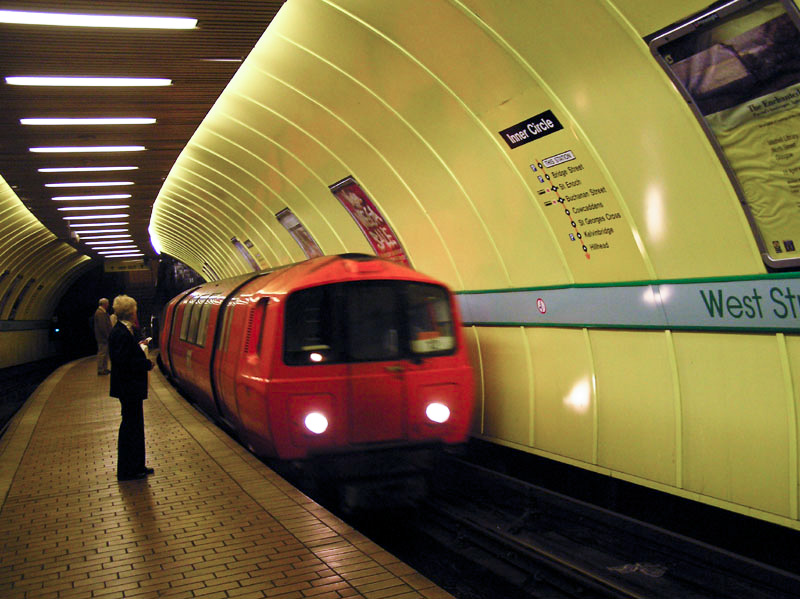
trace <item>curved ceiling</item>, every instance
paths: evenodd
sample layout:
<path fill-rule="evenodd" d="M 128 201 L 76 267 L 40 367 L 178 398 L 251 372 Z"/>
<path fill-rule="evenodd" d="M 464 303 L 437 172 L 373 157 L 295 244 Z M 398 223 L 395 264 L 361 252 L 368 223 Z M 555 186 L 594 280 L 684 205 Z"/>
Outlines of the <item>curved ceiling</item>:
<path fill-rule="evenodd" d="M 60 241 L 29 212 L 6 182 L 0 176 L 0 268 L 0 320 L 28 321 L 49 319 L 55 305 L 67 287 L 91 266 L 91 259 L 66 243 Z"/>
<path fill-rule="evenodd" d="M 126 222 L 136 250 L 154 257 L 147 230 L 152 204 L 168 172 L 186 142 L 282 4 L 282 0 L 237 0 L 222 2 L 204 2 L 185 0 L 114 1 L 64 0 L 20 0 L 2 3 L 0 10 L 79 14 L 77 25 L 86 25 L 88 15 L 126 15 L 180 17 L 198 20 L 191 29 L 136 29 L 111 27 L 61 26 L 67 17 L 56 18 L 54 25 L 0 23 L 0 54 L 3 78 L 0 82 L 3 147 L 0 151 L 0 172 L 28 208 L 59 239 L 68 242 L 94 258 L 99 254 L 89 245 L 78 243 L 70 233 L 89 231 L 99 227 L 70 227 L 110 221 Z M 123 86 L 72 87 L 60 85 L 16 85 L 10 77 L 64 77 L 157 78 L 169 80 L 170 85 L 153 87 Z M 155 123 L 102 125 L 71 120 L 58 125 L 28 124 L 28 119 L 113 118 L 155 119 Z M 44 172 L 40 169 L 93 168 L 98 167 L 128 167 L 124 170 Z M 138 146 L 144 150 L 89 152 L 86 148 L 95 146 L 107 147 Z M 97 216 L 122 213 L 128 217 L 64 221 L 63 216 Z M 121 208 L 91 211 L 65 211 L 58 208 L 84 208 L 91 205 L 125 206 Z M 34 148 L 77 147 L 75 153 L 30 151 Z M 112 196 L 106 199 L 73 199 L 77 197 Z"/>
<path fill-rule="evenodd" d="M 589 0 L 575 5 L 557 2 L 513 3 L 497 0 L 411 0 L 401 3 L 330 0 L 288 0 L 179 157 L 160 192 L 153 210 L 152 233 L 161 248 L 211 279 L 303 259 L 309 252 L 276 217 L 288 209 L 324 253 L 376 250 L 362 231 L 365 218 L 379 224 L 412 265 L 463 290 L 760 272 L 764 268 L 733 189 L 691 112 L 650 54 L 642 37 L 706 6 L 703 1 Z M 560 155 L 571 156 L 572 163 L 551 170 L 567 203 L 576 197 L 570 191 L 596 195 L 594 218 L 581 220 L 586 234 L 577 244 L 567 218 L 548 201 L 541 162 L 552 165 Z M 514 148 L 500 133 L 521 122 L 553 118 L 558 126 L 535 142 Z M 362 222 L 358 223 L 331 187 L 349 176 L 360 187 Z M 709 221 L 744 242 L 724 247 L 708 238 Z M 704 202 L 685 202 L 691 196 L 704 197 Z"/>

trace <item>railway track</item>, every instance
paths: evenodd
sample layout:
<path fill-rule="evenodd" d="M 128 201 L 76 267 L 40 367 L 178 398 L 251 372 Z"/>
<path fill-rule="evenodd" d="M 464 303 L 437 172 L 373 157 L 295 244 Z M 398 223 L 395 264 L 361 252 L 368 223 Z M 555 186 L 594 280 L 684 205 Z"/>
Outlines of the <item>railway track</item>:
<path fill-rule="evenodd" d="M 9 422 L 41 382 L 63 363 L 64 359 L 58 357 L 0 369 L 0 421 L 0 438 L 4 434 Z"/>
<path fill-rule="evenodd" d="M 800 597 L 800 575 L 779 569 L 489 470 L 448 454 L 442 455 L 432 477 L 430 498 L 410 511 L 341 516 L 355 527 L 460 599 L 583 599 L 591 598 L 662 599 L 787 599 Z"/>
<path fill-rule="evenodd" d="M 676 598 L 785 599 L 800 597 L 800 576 L 754 561 L 508 477 L 450 456 L 444 455 L 433 478 L 431 499 L 418 509 L 413 524 L 421 535 L 433 540 L 466 568 L 472 568 L 503 583 L 509 597 L 530 598 L 610 597 L 615 598 Z M 487 597 L 498 597 L 487 579 Z"/>

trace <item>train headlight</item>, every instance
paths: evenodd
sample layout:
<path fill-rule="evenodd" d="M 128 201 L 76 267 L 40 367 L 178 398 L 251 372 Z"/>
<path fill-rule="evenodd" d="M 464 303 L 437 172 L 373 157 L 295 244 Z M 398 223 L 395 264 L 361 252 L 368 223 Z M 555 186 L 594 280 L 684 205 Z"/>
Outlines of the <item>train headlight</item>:
<path fill-rule="evenodd" d="M 327 429 L 329 424 L 327 419 L 321 412 L 311 412 L 305 416 L 304 423 L 307 429 L 314 434 L 323 434 Z"/>
<path fill-rule="evenodd" d="M 441 424 L 446 422 L 451 417 L 450 409 L 444 404 L 438 402 L 435 402 L 428 404 L 425 411 L 428 418 L 433 422 Z"/>

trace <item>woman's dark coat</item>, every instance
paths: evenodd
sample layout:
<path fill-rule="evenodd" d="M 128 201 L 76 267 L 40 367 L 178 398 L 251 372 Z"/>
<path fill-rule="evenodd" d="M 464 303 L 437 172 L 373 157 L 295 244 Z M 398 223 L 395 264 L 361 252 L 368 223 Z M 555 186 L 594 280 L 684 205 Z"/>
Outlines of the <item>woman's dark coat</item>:
<path fill-rule="evenodd" d="M 147 399 L 148 378 L 146 373 L 153 368 L 153 364 L 145 355 L 134 336 L 122 322 L 118 321 L 111 331 L 108 342 L 109 348 L 109 354 L 112 364 L 110 379 L 110 395 L 117 398 L 134 399 Z"/>

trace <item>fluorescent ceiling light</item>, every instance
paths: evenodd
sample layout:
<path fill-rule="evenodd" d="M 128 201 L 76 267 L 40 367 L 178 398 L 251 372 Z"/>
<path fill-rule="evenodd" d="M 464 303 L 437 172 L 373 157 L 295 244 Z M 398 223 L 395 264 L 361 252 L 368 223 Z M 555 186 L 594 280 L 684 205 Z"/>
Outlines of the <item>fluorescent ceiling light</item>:
<path fill-rule="evenodd" d="M 60 183 L 53 183 L 45 184 L 45 187 L 92 187 L 115 186 L 121 186 L 134 185 L 134 182 L 128 181 L 107 181 L 103 182 L 82 182 Z"/>
<path fill-rule="evenodd" d="M 103 205 L 99 206 L 62 207 L 57 209 L 59 211 L 83 211 L 106 210 L 125 209 L 131 207 L 128 205 Z"/>
<path fill-rule="evenodd" d="M 0 15 L 0 23 L 34 25 L 92 27 L 174 29 L 194 29 L 197 24 L 197 19 L 177 17 L 162 17 L 78 14 L 1 10 Z"/>
<path fill-rule="evenodd" d="M 122 243 L 133 243 L 131 239 L 124 239 L 125 237 L 129 237 L 131 236 L 118 235 L 115 241 L 104 240 L 106 241 L 86 241 L 85 244 L 90 246 L 97 245 L 104 245 Z M 96 239 L 103 239 L 106 237 L 88 237 L 89 240 Z"/>
<path fill-rule="evenodd" d="M 36 86 L 81 87 L 132 87 L 167 86 L 172 84 L 172 80 L 164 78 L 139 78 L 117 77 L 66 77 L 44 76 L 10 76 L 5 78 L 6 83 L 10 85 Z"/>
<path fill-rule="evenodd" d="M 124 254 L 125 255 L 129 255 L 134 254 L 139 252 L 138 248 L 117 250 L 97 250 L 93 247 L 92 250 L 97 252 L 97 253 L 102 255 L 117 256 Z"/>
<path fill-rule="evenodd" d="M 71 223 L 68 225 L 72 228 L 93 227 L 99 227 L 112 226 L 116 227 L 121 226 L 127 226 L 129 223 L 126 221 L 122 221 L 118 222 L 106 222 L 84 223 Z"/>
<path fill-rule="evenodd" d="M 29 148 L 29 151 L 36 153 L 69 153 L 92 152 L 121 152 L 142 151 L 146 149 L 144 146 L 68 146 L 66 147 L 43 147 Z"/>
<path fill-rule="evenodd" d="M 62 218 L 65 220 L 87 220 L 92 219 L 96 220 L 98 219 L 121 218 L 129 218 L 128 214 L 100 214 L 96 215 L 74 216 L 67 216 Z"/>
<path fill-rule="evenodd" d="M 91 229 L 87 230 L 75 231 L 80 235 L 93 234 L 116 233 L 124 233 L 130 230 L 126 228 L 121 228 L 119 229 Z"/>
<path fill-rule="evenodd" d="M 138 170 L 139 166 L 105 166 L 103 167 L 63 167 L 41 168 L 37 169 L 38 172 L 47 173 L 76 172 L 92 172 L 117 171 Z"/>
<path fill-rule="evenodd" d="M 89 237 L 84 237 L 87 241 L 91 240 L 100 239 L 123 239 L 127 238 L 129 239 L 132 237 L 129 235 L 93 235 Z M 85 245 L 92 245 L 90 242 Z"/>
<path fill-rule="evenodd" d="M 91 249 L 98 250 L 125 250 L 138 249 L 138 246 L 134 244 L 127 244 L 128 242 L 123 241 L 122 244 L 118 243 L 107 242 L 96 245 Z"/>
<path fill-rule="evenodd" d="M 156 118 L 21 118 L 20 124 L 25 125 L 48 126 L 71 125 L 124 125 L 153 124 L 156 122 Z"/>
<path fill-rule="evenodd" d="M 107 194 L 103 195 L 95 195 L 73 196 L 59 196 L 50 198 L 55 201 L 89 200 L 101 200 L 124 199 L 131 198 L 132 194 Z"/>

